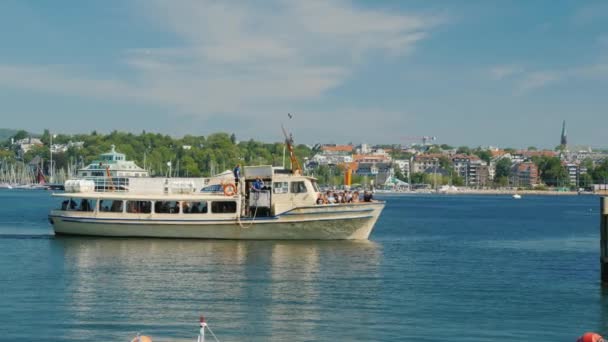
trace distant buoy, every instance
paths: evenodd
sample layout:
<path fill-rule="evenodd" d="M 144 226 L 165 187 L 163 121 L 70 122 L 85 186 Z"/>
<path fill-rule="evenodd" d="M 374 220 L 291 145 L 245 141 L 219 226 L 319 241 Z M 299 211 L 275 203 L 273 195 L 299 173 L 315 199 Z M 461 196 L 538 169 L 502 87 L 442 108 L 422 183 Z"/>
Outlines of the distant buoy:
<path fill-rule="evenodd" d="M 592 332 L 588 332 L 581 336 L 577 341 L 578 342 L 605 342 L 605 341 L 601 335 Z"/>

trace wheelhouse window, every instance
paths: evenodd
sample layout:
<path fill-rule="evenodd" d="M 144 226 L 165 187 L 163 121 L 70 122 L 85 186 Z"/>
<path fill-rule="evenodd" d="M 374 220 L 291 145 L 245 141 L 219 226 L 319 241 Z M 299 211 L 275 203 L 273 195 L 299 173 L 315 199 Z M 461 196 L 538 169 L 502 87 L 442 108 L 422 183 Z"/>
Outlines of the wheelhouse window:
<path fill-rule="evenodd" d="M 312 183 L 313 190 L 316 192 L 320 192 L 317 182 L 314 180 L 310 183 Z"/>
<path fill-rule="evenodd" d="M 123 211 L 123 201 L 121 200 L 100 200 L 99 203 L 99 210 L 102 212 L 112 212 L 119 213 Z"/>
<path fill-rule="evenodd" d="M 300 181 L 296 182 L 292 182 L 291 185 L 291 193 L 306 193 L 307 191 L 307 189 L 305 183 L 306 182 Z"/>
<path fill-rule="evenodd" d="M 235 201 L 213 201 L 211 205 L 212 213 L 236 213 L 237 209 L 237 206 Z"/>
<path fill-rule="evenodd" d="M 289 185 L 289 183 L 287 182 L 274 182 L 273 185 L 273 191 L 275 194 L 279 194 L 288 193 Z"/>
<path fill-rule="evenodd" d="M 151 202 L 147 201 L 127 201 L 126 204 L 127 213 L 144 213 L 146 214 L 151 213 Z"/>
<path fill-rule="evenodd" d="M 155 208 L 155 213 L 164 214 L 175 214 L 179 213 L 179 202 L 175 201 L 157 201 L 154 206 Z"/>
<path fill-rule="evenodd" d="M 207 213 L 208 211 L 208 206 L 206 201 L 202 201 L 204 202 L 183 202 L 182 207 L 182 212 L 185 214 L 196 214 Z"/>

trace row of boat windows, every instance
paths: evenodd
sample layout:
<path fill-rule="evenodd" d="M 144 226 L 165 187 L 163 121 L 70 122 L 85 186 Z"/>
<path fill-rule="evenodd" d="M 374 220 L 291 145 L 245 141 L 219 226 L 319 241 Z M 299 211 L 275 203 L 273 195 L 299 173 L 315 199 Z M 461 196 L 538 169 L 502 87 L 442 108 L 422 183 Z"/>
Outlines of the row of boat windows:
<path fill-rule="evenodd" d="M 195 202 L 187 201 L 134 201 L 112 200 L 99 200 L 98 212 L 103 212 L 149 214 L 153 212 L 159 214 L 203 214 L 208 213 L 210 208 L 212 213 L 237 213 L 237 205 L 235 201 L 199 201 Z M 78 211 L 91 212 L 95 211 L 97 201 L 89 199 L 83 199 L 77 200 L 71 199 L 62 201 L 61 210 L 70 211 Z"/>

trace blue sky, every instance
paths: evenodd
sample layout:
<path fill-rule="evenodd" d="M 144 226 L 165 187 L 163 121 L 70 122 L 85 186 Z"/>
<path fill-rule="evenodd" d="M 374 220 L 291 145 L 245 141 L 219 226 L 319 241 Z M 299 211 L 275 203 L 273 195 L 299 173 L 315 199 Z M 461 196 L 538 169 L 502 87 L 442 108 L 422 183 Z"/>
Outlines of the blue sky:
<path fill-rule="evenodd" d="M 180 136 L 185 134 L 204 135 L 219 131 L 235 132 L 240 139 L 281 140 L 280 123 L 286 123 L 300 143 L 411 143 L 415 136 L 437 136 L 437 141 L 454 145 L 524 147 L 532 145 L 551 148 L 558 144 L 562 120 L 567 120 L 569 141 L 574 145 L 608 146 L 608 1 L 492 1 L 334 1 L 318 0 L 296 1 L 115 0 L 109 1 L 43 1 L 3 0 L 0 5 L 0 127 L 19 128 L 40 132 L 45 128 L 64 133 L 121 130 L 136 132 L 144 130 Z"/>

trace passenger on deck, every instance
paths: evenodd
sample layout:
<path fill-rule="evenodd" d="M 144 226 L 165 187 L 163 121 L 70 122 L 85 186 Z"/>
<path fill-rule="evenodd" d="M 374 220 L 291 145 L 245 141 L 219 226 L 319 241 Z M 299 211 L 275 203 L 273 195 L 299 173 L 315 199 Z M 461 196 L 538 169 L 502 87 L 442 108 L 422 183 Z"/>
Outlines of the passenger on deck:
<path fill-rule="evenodd" d="M 240 164 L 237 164 L 233 170 L 233 174 L 235 179 L 235 184 L 237 191 L 238 189 L 240 178 L 241 171 L 240 167 Z"/>
<path fill-rule="evenodd" d="M 372 202 L 373 200 L 373 195 L 371 191 L 367 191 L 367 189 L 364 193 L 363 200 L 365 202 Z"/>
<path fill-rule="evenodd" d="M 67 210 L 69 202 L 68 200 L 64 200 L 62 203 L 61 208 L 61 210 Z"/>
<path fill-rule="evenodd" d="M 317 198 L 316 203 L 317 205 L 321 205 L 325 203 L 324 202 L 323 193 L 319 193 Z"/>
<path fill-rule="evenodd" d="M 336 199 L 333 192 L 329 191 L 327 193 L 327 199 L 329 204 L 333 204 L 336 203 Z"/>
<path fill-rule="evenodd" d="M 263 190 L 264 186 L 264 182 L 262 181 L 260 177 L 257 177 L 252 186 L 252 189 L 255 191 L 259 191 Z"/>
<path fill-rule="evenodd" d="M 352 191 L 347 191 L 345 195 L 345 203 L 352 203 L 353 201 L 353 196 L 351 192 Z"/>
<path fill-rule="evenodd" d="M 360 196 L 358 191 L 355 191 L 353 194 L 352 198 L 352 202 L 355 203 L 361 202 L 360 201 Z"/>

